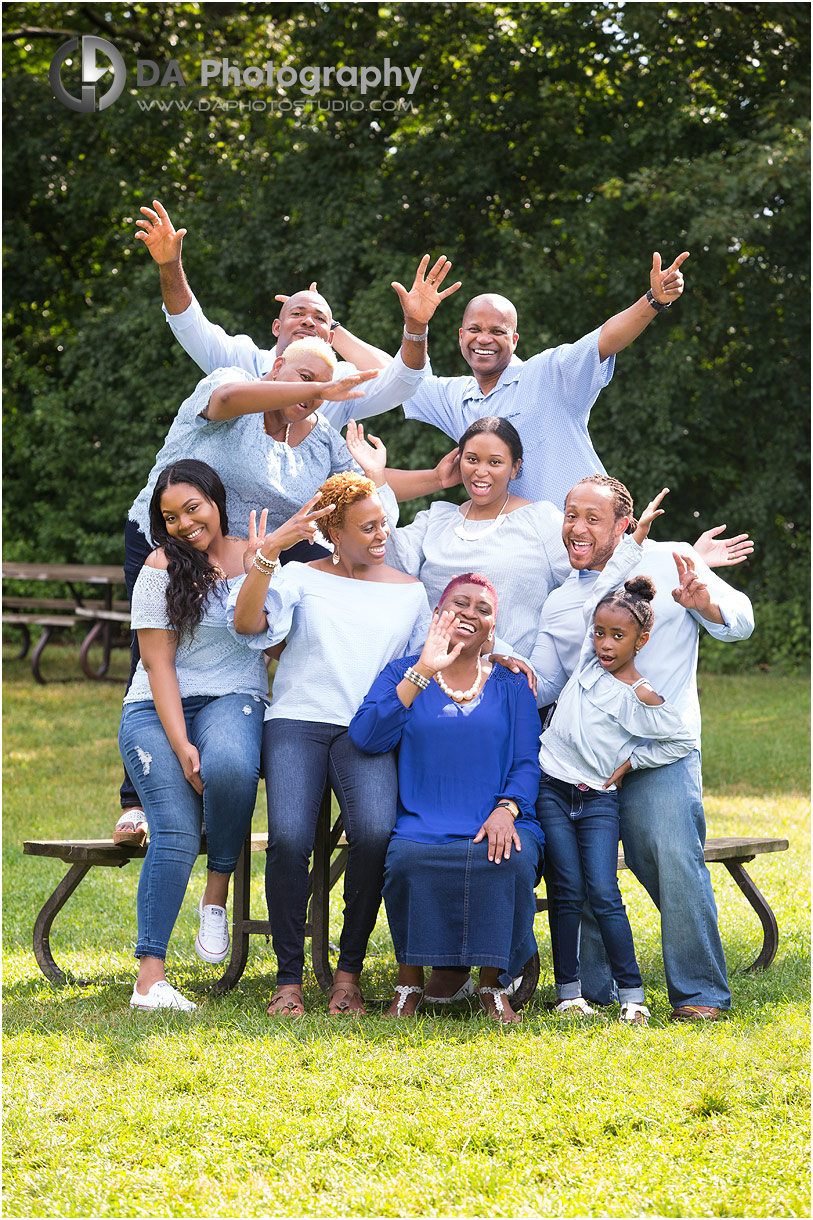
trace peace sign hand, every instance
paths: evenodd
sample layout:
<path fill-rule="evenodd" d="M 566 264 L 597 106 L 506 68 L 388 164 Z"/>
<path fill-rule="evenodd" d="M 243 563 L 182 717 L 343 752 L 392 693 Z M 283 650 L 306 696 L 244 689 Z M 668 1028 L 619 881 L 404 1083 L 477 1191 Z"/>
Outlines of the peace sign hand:
<path fill-rule="evenodd" d="M 702 614 L 709 609 L 712 603 L 708 586 L 696 575 L 694 559 L 690 556 L 673 552 L 673 556 L 677 569 L 679 584 L 672 592 L 673 599 L 687 610 L 694 610 Z"/>
<path fill-rule="evenodd" d="M 253 564 L 254 555 L 262 546 L 266 537 L 266 528 L 268 509 L 263 509 L 260 516 L 259 530 L 256 523 L 256 510 L 251 510 L 249 521 L 249 536 L 246 547 L 243 553 L 243 563 L 244 571 L 248 573 Z"/>
<path fill-rule="evenodd" d="M 662 304 L 669 304 L 683 293 L 684 280 L 680 270 L 683 263 L 690 255 L 688 251 L 683 251 L 668 268 L 663 269 L 660 252 L 654 252 L 650 277 L 651 289 L 656 301 Z"/>

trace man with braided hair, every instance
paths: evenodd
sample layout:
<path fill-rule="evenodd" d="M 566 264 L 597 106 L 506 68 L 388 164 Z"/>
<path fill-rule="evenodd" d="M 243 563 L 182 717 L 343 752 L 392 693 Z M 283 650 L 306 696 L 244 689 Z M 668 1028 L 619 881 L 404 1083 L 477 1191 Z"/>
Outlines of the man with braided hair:
<path fill-rule="evenodd" d="M 645 541 L 635 572 L 651 578 L 657 591 L 653 603 L 655 621 L 651 636 L 637 663 L 641 673 L 681 716 L 697 746 L 686 758 L 656 769 L 635 771 L 625 777 L 620 798 L 620 827 L 626 862 L 660 910 L 663 959 L 673 1021 L 715 1021 L 730 1005 L 725 958 L 718 930 L 716 906 L 704 854 L 705 830 L 700 759 L 700 715 L 696 679 L 700 627 L 724 642 L 748 638 L 755 624 L 749 599 L 717 576 L 695 548 L 683 543 Z M 633 522 L 631 494 L 623 484 L 607 475 L 591 475 L 576 484 L 566 498 L 563 537 L 573 571 L 564 584 L 549 595 L 543 610 L 537 642 L 531 658 L 539 680 L 539 705 L 553 703 L 576 667 L 584 634 L 583 609 L 598 575 Z M 612 1003 L 613 983 L 592 916 L 582 921 L 581 964 L 583 994 L 599 1003 Z M 743 555 L 722 563 L 740 562 Z"/>

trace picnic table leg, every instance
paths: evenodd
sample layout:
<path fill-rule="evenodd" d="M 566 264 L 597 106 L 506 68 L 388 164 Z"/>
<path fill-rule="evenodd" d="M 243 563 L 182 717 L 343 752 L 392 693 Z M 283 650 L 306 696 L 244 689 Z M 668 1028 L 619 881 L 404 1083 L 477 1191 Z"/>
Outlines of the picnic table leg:
<path fill-rule="evenodd" d="M 40 684 L 47 684 L 47 680 L 42 675 L 40 669 L 40 658 L 53 633 L 53 628 L 50 626 L 45 626 L 31 657 L 31 666 L 34 678 Z"/>
<path fill-rule="evenodd" d="M 109 667 L 111 647 L 111 635 L 112 625 L 108 622 L 99 621 L 93 624 L 87 634 L 80 648 L 79 660 L 81 669 L 89 679 L 99 679 L 105 676 Z M 90 648 L 94 645 L 101 635 L 103 643 L 103 653 L 101 663 L 96 671 L 91 668 L 88 658 Z"/>
<path fill-rule="evenodd" d="M 74 864 L 44 904 L 36 920 L 33 936 L 33 949 L 38 965 L 45 976 L 54 983 L 62 985 L 70 981 L 85 985 L 82 981 L 70 979 L 57 965 L 51 953 L 49 936 L 52 924 L 56 916 L 82 881 L 92 865 L 87 864 Z"/>
<path fill-rule="evenodd" d="M 246 929 L 250 916 L 251 846 L 250 834 L 245 842 L 233 876 L 233 923 L 232 950 L 228 966 L 222 977 L 211 986 L 210 990 L 215 993 L 221 993 L 234 987 L 241 978 L 247 963 L 250 933 Z"/>
<path fill-rule="evenodd" d="M 312 891 L 310 905 L 311 955 L 314 972 L 322 990 L 327 991 L 333 983 L 333 976 L 328 957 L 330 863 L 331 859 L 331 789 L 327 784 L 320 809 L 314 846 L 312 878 Z"/>
<path fill-rule="evenodd" d="M 20 652 L 17 655 L 16 659 L 24 659 L 29 651 L 31 641 L 29 627 L 23 623 L 21 624 L 17 624 L 20 628 L 23 635 Z"/>
<path fill-rule="evenodd" d="M 538 952 L 524 965 L 520 983 L 510 997 L 511 1006 L 516 1011 L 523 1007 L 533 996 L 537 988 L 540 971 L 540 962 Z"/>
<path fill-rule="evenodd" d="M 769 904 L 742 865 L 754 859 L 754 855 L 737 860 L 726 860 L 722 861 L 751 906 L 756 912 L 761 922 L 763 930 L 763 943 L 760 953 L 752 964 L 745 968 L 745 972 L 753 972 L 765 970 L 774 959 L 778 946 L 778 927 L 776 918 Z"/>

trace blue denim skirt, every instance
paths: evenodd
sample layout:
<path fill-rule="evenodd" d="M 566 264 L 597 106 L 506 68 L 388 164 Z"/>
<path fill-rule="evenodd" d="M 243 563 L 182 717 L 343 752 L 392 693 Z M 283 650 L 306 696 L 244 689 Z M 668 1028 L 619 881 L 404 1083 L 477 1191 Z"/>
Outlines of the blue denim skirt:
<path fill-rule="evenodd" d="M 397 962 L 407 965 L 448 966 L 491 966 L 516 977 L 537 949 L 533 927 L 536 910 L 534 887 L 542 867 L 542 847 L 532 835 L 524 835 L 522 851 L 512 850 L 510 857 L 497 864 L 488 860 L 488 841 L 457 840 L 444 844 L 423 844 L 400 838 L 392 838 L 387 853 L 383 894 Z"/>

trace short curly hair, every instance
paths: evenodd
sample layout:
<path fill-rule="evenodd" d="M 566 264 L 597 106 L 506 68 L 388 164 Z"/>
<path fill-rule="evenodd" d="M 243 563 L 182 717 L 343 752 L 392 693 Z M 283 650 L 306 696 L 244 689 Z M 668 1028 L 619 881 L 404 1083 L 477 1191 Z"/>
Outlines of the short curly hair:
<path fill-rule="evenodd" d="M 323 533 L 330 529 L 338 530 L 342 528 L 348 509 L 354 504 L 364 499 L 376 496 L 378 490 L 373 480 L 351 471 L 343 471 L 330 476 L 319 488 L 320 498 L 311 511 L 315 512 L 331 504 L 335 505 L 333 511 L 319 519 L 319 526 Z"/>

